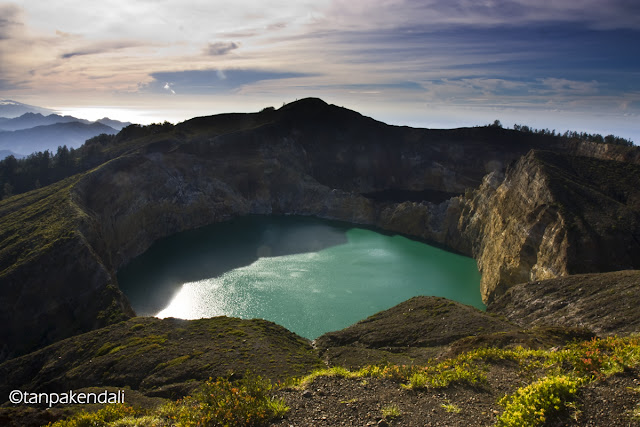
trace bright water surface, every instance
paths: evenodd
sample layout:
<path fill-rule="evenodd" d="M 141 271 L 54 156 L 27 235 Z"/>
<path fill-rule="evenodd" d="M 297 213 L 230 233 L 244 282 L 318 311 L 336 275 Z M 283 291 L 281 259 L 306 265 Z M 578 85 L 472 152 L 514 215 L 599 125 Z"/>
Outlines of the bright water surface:
<path fill-rule="evenodd" d="M 273 321 L 311 340 L 326 332 L 338 330 L 417 295 L 441 296 L 484 309 L 479 292 L 480 277 L 474 260 L 396 235 L 391 236 L 346 224 L 304 217 L 284 217 L 252 216 L 181 233 L 158 241 L 146 252 L 121 270 L 118 277 L 121 288 L 138 314 L 189 319 L 224 315 L 248 319 L 261 318 Z"/>

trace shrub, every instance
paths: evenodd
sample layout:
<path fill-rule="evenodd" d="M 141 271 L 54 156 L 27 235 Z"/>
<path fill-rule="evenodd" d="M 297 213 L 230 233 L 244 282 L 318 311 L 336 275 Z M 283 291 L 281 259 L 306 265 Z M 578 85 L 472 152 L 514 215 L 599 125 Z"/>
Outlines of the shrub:
<path fill-rule="evenodd" d="M 568 402 L 572 401 L 578 389 L 585 380 L 563 375 L 546 377 L 519 389 L 512 395 L 506 396 L 498 402 L 506 408 L 499 418 L 497 424 L 499 426 L 533 426 L 543 424 L 548 417 L 562 411 Z"/>
<path fill-rule="evenodd" d="M 93 427 L 106 426 L 113 422 L 128 416 L 133 415 L 135 411 L 132 407 L 121 404 L 111 404 L 95 412 L 89 412 L 83 411 L 67 420 L 61 420 L 49 425 L 49 427 Z"/>
<path fill-rule="evenodd" d="M 285 404 L 283 400 L 271 398 L 270 393 L 272 386 L 271 382 L 258 376 L 248 375 L 236 382 L 232 382 L 225 378 L 219 378 L 214 381 L 208 380 L 194 396 L 189 396 L 174 403 L 170 403 L 161 408 L 160 414 L 169 419 L 170 423 L 185 426 L 249 426 L 262 425 L 273 419 L 284 416 L 289 409 Z"/>

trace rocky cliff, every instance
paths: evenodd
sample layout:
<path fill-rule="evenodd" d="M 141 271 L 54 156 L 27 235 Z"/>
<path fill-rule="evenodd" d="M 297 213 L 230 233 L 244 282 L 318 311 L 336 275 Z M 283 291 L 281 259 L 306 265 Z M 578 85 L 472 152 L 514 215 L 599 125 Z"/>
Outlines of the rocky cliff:
<path fill-rule="evenodd" d="M 106 150 L 115 153 L 113 158 L 94 169 L 48 187 L 1 201 L 0 299 L 2 360 L 72 335 L 127 318 L 133 314 L 117 286 L 116 271 L 162 236 L 247 214 L 303 214 L 371 225 L 438 243 L 450 249 L 475 257 L 482 272 L 482 294 L 488 302 L 514 283 L 582 272 L 638 267 L 638 167 L 635 163 L 570 156 L 571 148 L 554 138 L 495 128 L 429 130 L 390 126 L 312 98 L 272 111 L 198 118 L 175 126 L 124 129 Z"/>
<path fill-rule="evenodd" d="M 472 244 L 472 254 L 477 260 L 481 275 L 481 292 L 485 302 L 490 302 L 513 284 L 541 280 L 572 274 L 639 268 L 640 263 L 640 167 L 636 164 L 546 152 L 532 151 L 518 161 L 514 167 L 508 169 L 502 181 L 496 174 L 488 175 L 480 188 L 467 195 L 461 202 L 463 206 L 458 229 Z"/>

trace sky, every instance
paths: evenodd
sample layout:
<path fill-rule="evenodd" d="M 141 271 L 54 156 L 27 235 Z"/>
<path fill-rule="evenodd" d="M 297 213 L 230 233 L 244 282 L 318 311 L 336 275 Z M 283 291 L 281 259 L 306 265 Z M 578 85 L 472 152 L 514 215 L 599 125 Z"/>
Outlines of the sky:
<path fill-rule="evenodd" d="M 10 99 L 89 119 L 108 117 L 140 123 L 168 121 L 177 122 L 193 117 L 234 111 L 246 113 L 308 97 L 318 97 L 388 123 L 431 128 L 447 128 L 488 124 L 497 119 L 510 128 L 515 123 L 541 128 L 614 134 L 640 142 L 640 2 L 636 0 L 279 0 L 103 0 L 89 3 L 84 0 L 27 0 L 0 2 L 0 99 Z"/>

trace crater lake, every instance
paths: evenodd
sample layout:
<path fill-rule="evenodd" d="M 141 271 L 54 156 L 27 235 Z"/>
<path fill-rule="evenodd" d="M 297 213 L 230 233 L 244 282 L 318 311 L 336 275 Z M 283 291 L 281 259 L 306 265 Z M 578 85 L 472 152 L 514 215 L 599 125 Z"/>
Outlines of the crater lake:
<path fill-rule="evenodd" d="M 118 277 L 119 285 L 138 315 L 190 319 L 219 316 L 266 319 L 275 322 L 304 337 L 314 339 L 326 332 L 338 330 L 417 295 L 439 296 L 484 309 L 479 290 L 480 277 L 475 260 L 399 235 L 390 235 L 356 225 L 308 217 L 288 216 L 248 216 L 180 233 L 157 241 L 144 253 L 119 270 Z"/>

